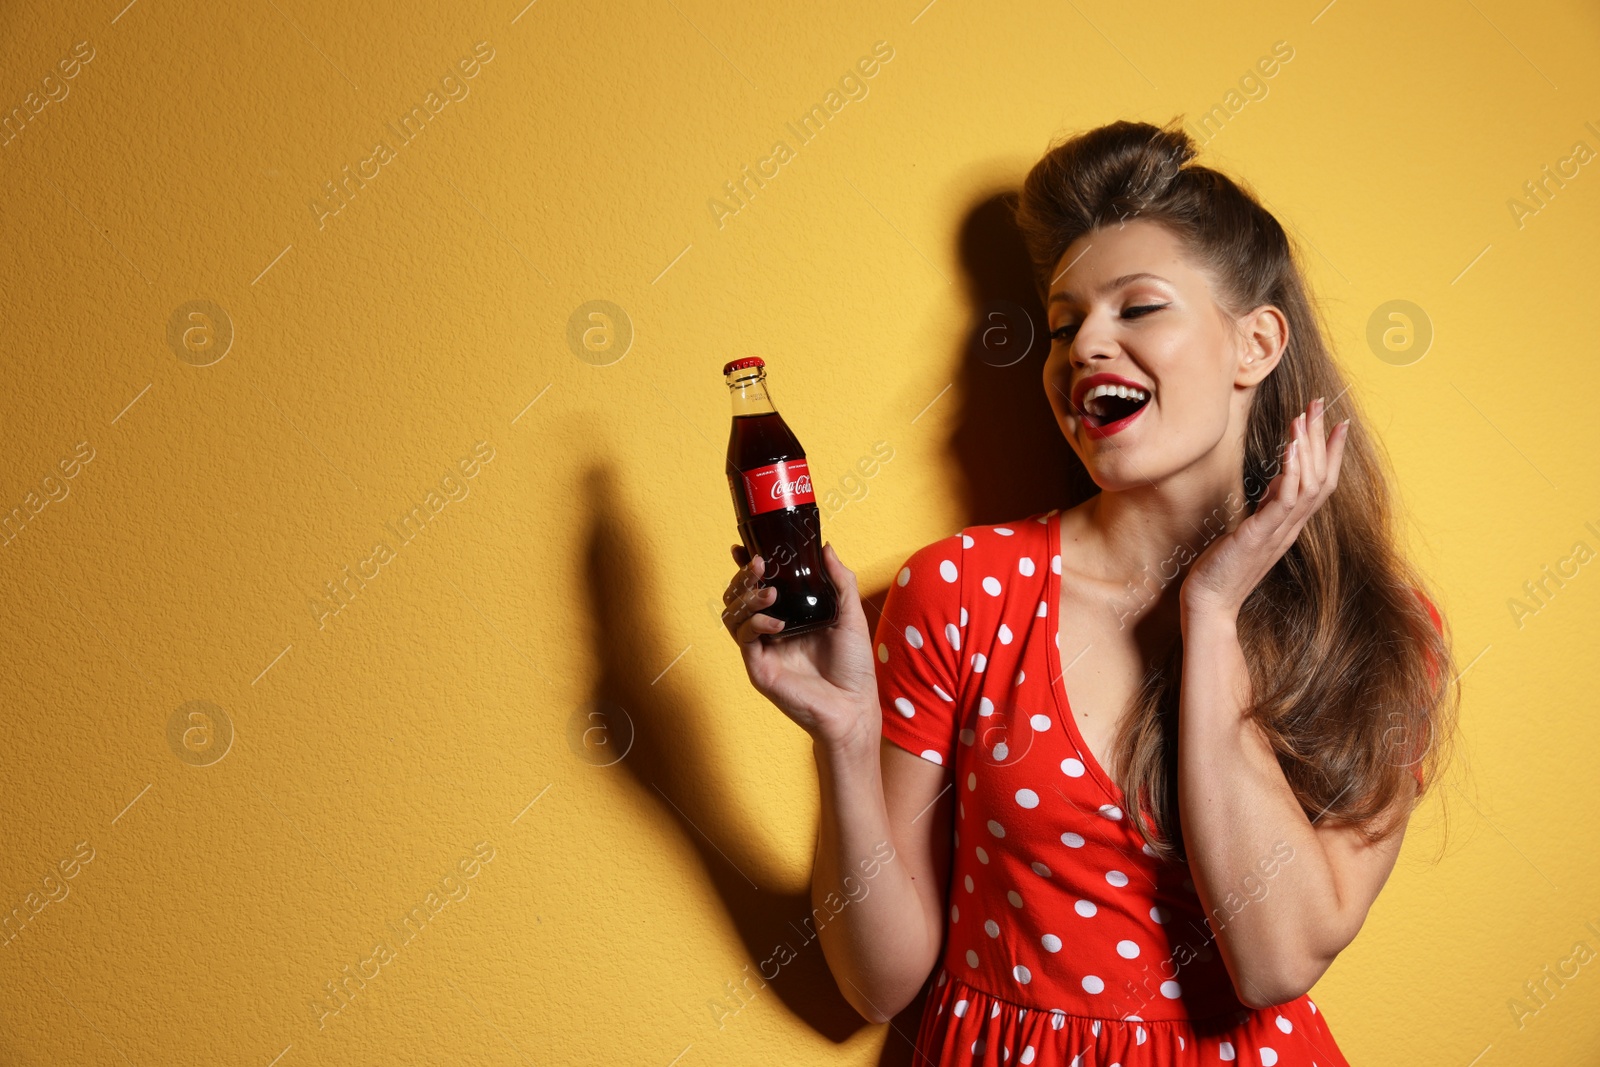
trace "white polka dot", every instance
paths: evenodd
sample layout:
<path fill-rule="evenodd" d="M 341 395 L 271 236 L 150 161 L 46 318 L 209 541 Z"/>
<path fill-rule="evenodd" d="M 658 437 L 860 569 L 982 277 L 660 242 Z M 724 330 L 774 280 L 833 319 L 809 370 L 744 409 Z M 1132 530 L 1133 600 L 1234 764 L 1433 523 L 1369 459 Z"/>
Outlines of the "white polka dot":
<path fill-rule="evenodd" d="M 1037 807 L 1039 803 L 1039 796 L 1031 789 L 1024 788 L 1018 790 L 1015 795 L 1015 799 L 1018 805 L 1024 808 L 1031 809 Z"/>
<path fill-rule="evenodd" d="M 1101 815 L 1106 818 L 1114 821 L 1122 817 L 1122 811 L 1118 806 L 1110 804 L 1100 805 L 1098 810 Z"/>
<path fill-rule="evenodd" d="M 911 572 L 909 567 L 903 567 L 897 577 L 897 584 L 902 587 L 907 584 L 911 576 Z"/>
<path fill-rule="evenodd" d="M 1053 1029 L 1058 1031 L 1062 1029 L 1065 1023 L 1066 1017 L 1065 1013 L 1058 1009 L 1052 1009 L 1051 1014 L 1051 1025 Z M 1098 1036 L 1098 1020 L 1094 1025 L 1096 1036 Z"/>
<path fill-rule="evenodd" d="M 1118 887 L 1122 887 L 1127 885 L 1129 881 L 1128 876 L 1122 872 L 1117 870 L 1111 870 L 1106 873 L 1105 877 L 1109 884 Z"/>
<path fill-rule="evenodd" d="M 993 819 L 987 821 L 987 827 L 991 834 L 999 839 L 1005 837 L 1005 830 L 1003 826 Z"/>
<path fill-rule="evenodd" d="M 957 905 L 951 905 L 951 922 L 959 922 L 959 910 Z"/>
<path fill-rule="evenodd" d="M 980 697 L 978 712 L 980 716 L 987 717 L 994 714 L 994 706 L 992 701 L 987 697 Z"/>
<path fill-rule="evenodd" d="M 1013 976 L 1020 984 L 1028 984 L 1031 980 L 1031 974 L 1028 968 L 1020 964 L 1013 967 Z"/>
<path fill-rule="evenodd" d="M 1147 1035 L 1145 1029 L 1141 1026 L 1136 1027 L 1136 1044 L 1142 1045 L 1147 1039 Z"/>
<path fill-rule="evenodd" d="M 1009 755 L 1009 745 L 1003 741 L 995 745 L 992 751 L 993 759 L 998 762 L 1003 762 Z"/>
<path fill-rule="evenodd" d="M 960 999 L 953 1007 L 952 1012 L 955 1017 L 964 1017 L 968 1009 L 969 1003 L 966 999 Z"/>
<path fill-rule="evenodd" d="M 1079 760 L 1073 757 L 1068 757 L 1061 762 L 1061 769 L 1064 774 L 1073 777 L 1082 777 L 1085 773 L 1085 765 Z"/>
<path fill-rule="evenodd" d="M 1020 573 L 1024 576 L 1032 576 L 1035 572 L 1035 566 L 1034 561 L 1030 558 L 1025 556 L 1018 559 L 1018 568 Z"/>
<path fill-rule="evenodd" d="M 973 878 L 968 874 L 964 879 L 965 890 L 971 894 L 974 890 L 974 883 Z"/>
<path fill-rule="evenodd" d="M 1036 1055 L 1034 1046 L 1028 1044 L 1023 1051 L 1019 1059 L 1019 1063 L 1023 1065 L 1029 1065 L 1033 1063 Z"/>
<path fill-rule="evenodd" d="M 996 1018 L 1000 1014 L 1001 1008 L 1000 1002 L 996 1001 L 992 1006 L 990 1018 Z M 1003 1050 L 1007 1058 L 1009 1057 L 1009 1049 Z"/>
<path fill-rule="evenodd" d="M 1000 927 L 993 919 L 984 921 L 984 931 L 992 938 L 998 938 L 1000 931 Z"/>
<path fill-rule="evenodd" d="M 989 858 L 987 852 L 980 846 L 974 848 L 979 861 L 985 864 L 989 864 Z"/>
<path fill-rule="evenodd" d="M 1046 618 L 1048 613 L 1047 609 L 1047 605 L 1045 601 L 1041 601 L 1036 610 L 1036 618 Z"/>
<path fill-rule="evenodd" d="M 1141 851 L 1148 856 L 1155 858 L 1157 854 L 1156 850 L 1147 842 L 1141 844 Z"/>
<path fill-rule="evenodd" d="M 910 718 L 914 716 L 915 710 L 910 701 L 905 698 L 901 697 L 894 700 L 894 707 L 903 717 Z"/>
<path fill-rule="evenodd" d="M 1286 1034 L 1291 1033 L 1293 1029 L 1292 1023 L 1282 1015 L 1278 1015 L 1275 1020 L 1275 1024 L 1280 1031 Z"/>
<path fill-rule="evenodd" d="M 974 1057 L 981 1056 L 986 1047 L 986 1041 L 982 1038 L 978 1038 L 971 1044 L 971 1051 Z"/>
<path fill-rule="evenodd" d="M 983 578 L 982 587 L 987 594 L 995 597 L 999 596 L 1002 591 L 1002 587 L 1000 582 L 995 578 L 991 576 Z"/>
<path fill-rule="evenodd" d="M 1040 732 L 1045 732 L 1051 727 L 1051 720 L 1048 715 L 1040 714 L 1035 714 L 1030 719 L 1030 724 L 1035 731 Z"/>
<path fill-rule="evenodd" d="M 999 627 L 998 632 L 998 638 L 1002 645 L 1009 645 L 1013 639 L 1013 633 L 1007 624 L 1002 623 Z"/>
<path fill-rule="evenodd" d="M 1172 980 L 1168 980 L 1161 983 L 1160 987 L 1160 991 L 1163 996 L 1169 999 L 1177 999 L 1181 994 L 1181 988 L 1178 982 Z"/>
<path fill-rule="evenodd" d="M 1180 1051 L 1184 1050 L 1186 1046 L 1185 1040 L 1180 1034 L 1179 1039 L 1180 1047 Z M 1312 1066 L 1315 1067 L 1315 1064 Z"/>
<path fill-rule="evenodd" d="M 1053 934 L 1046 934 L 1041 937 L 1041 945 L 1048 951 L 1052 953 L 1059 952 L 1062 946 L 1062 942 L 1060 938 Z"/>
<path fill-rule="evenodd" d="M 1233 1046 L 1230 1042 L 1222 1041 L 1219 1046 L 1219 1056 L 1222 1061 L 1234 1061 L 1236 1053 Z"/>
<path fill-rule="evenodd" d="M 964 728 L 959 733 L 959 739 L 962 744 L 969 746 L 974 744 L 976 739 L 976 734 L 971 728 Z"/>
<path fill-rule="evenodd" d="M 1019 670 L 1014 682 L 1014 685 L 1019 686 L 1023 683 L 1026 675 L 1024 670 Z"/>
<path fill-rule="evenodd" d="M 1051 872 L 1048 866 L 1041 862 L 1035 861 L 1031 864 L 1031 868 L 1034 872 L 1042 877 L 1051 877 Z"/>
<path fill-rule="evenodd" d="M 1278 1061 L 1278 1055 L 1274 1049 L 1268 1046 L 1263 1046 L 1259 1051 L 1262 1067 L 1273 1067 Z"/>
<path fill-rule="evenodd" d="M 967 784 L 969 791 L 975 790 L 976 786 L 976 778 L 975 773 L 969 772 L 967 779 Z"/>
<path fill-rule="evenodd" d="M 1081 982 L 1082 987 L 1087 993 L 1096 994 L 1102 992 L 1105 986 L 1104 982 L 1100 977 L 1093 975 L 1086 975 Z"/>
<path fill-rule="evenodd" d="M 963 548 L 971 548 L 975 544 L 973 539 L 970 535 L 962 534 Z"/>
<path fill-rule="evenodd" d="M 969 949 L 965 956 L 966 961 L 969 967 L 975 968 L 978 966 L 979 960 L 975 951 Z"/>
<path fill-rule="evenodd" d="M 1061 842 L 1071 848 L 1079 848 L 1083 847 L 1085 840 L 1082 836 L 1072 832 L 1066 832 L 1061 835 Z"/>
<path fill-rule="evenodd" d="M 945 692 L 939 685 L 935 684 L 932 687 L 934 691 L 940 698 L 946 702 L 953 702 L 954 698 Z"/>
<path fill-rule="evenodd" d="M 1159 924 L 1164 924 L 1170 916 L 1170 912 L 1166 908 L 1156 905 L 1151 908 L 1149 913 L 1153 921 Z"/>
<path fill-rule="evenodd" d="M 1006 527 L 995 527 L 994 532 L 1003 536 L 1010 536 L 1015 532 L 1011 529 Z"/>
<path fill-rule="evenodd" d="M 961 646 L 960 635 L 959 628 L 953 623 L 947 623 L 945 627 L 944 634 L 947 642 L 953 650 L 959 651 Z"/>
<path fill-rule="evenodd" d="M 1137 957 L 1140 951 L 1138 945 L 1133 941 L 1124 939 L 1119 941 L 1116 946 L 1116 950 L 1119 955 L 1126 959 L 1132 959 Z"/>
<path fill-rule="evenodd" d="M 1052 556 L 1051 565 L 1052 572 L 1058 575 L 1061 573 L 1061 558 L 1059 554 Z"/>
<path fill-rule="evenodd" d="M 904 633 L 905 640 L 914 649 L 921 649 L 924 644 L 923 636 L 915 626 L 906 626 Z"/>
<path fill-rule="evenodd" d="M 945 560 L 940 562 L 939 571 L 940 575 L 943 580 L 948 583 L 953 583 L 957 581 L 959 576 L 958 569 L 953 561 Z"/>
<path fill-rule="evenodd" d="M 1007 892 L 1007 898 L 1014 908 L 1022 908 L 1024 903 L 1022 897 L 1014 890 Z"/>
<path fill-rule="evenodd" d="M 975 673 L 983 673 L 987 665 L 987 657 L 981 653 L 975 653 L 971 659 L 971 664 Z"/>
<path fill-rule="evenodd" d="M 934 750 L 923 750 L 920 754 L 922 758 L 938 765 L 943 765 L 943 759 L 941 754 Z"/>
<path fill-rule="evenodd" d="M 968 614 L 967 610 L 964 606 L 961 608 L 960 619 L 960 624 L 963 628 L 967 625 L 968 619 Z"/>
<path fill-rule="evenodd" d="M 1074 907 L 1075 911 L 1081 916 L 1086 917 L 1092 917 L 1097 913 L 1098 909 L 1096 905 L 1090 900 L 1080 899 L 1075 902 Z"/>
<path fill-rule="evenodd" d="M 885 663 L 887 662 L 889 653 L 886 644 L 880 643 L 877 650 L 877 655 L 880 662 Z"/>
<path fill-rule="evenodd" d="M 1316 1005 L 1308 997 L 1307 1003 L 1312 1013 L 1315 1014 L 1317 1011 Z"/>

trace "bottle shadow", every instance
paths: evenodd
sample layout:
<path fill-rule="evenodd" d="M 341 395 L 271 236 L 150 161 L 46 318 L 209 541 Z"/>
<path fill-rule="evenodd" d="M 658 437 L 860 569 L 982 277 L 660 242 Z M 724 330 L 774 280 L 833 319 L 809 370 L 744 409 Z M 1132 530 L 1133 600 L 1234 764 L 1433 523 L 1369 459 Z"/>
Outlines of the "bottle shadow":
<path fill-rule="evenodd" d="M 830 1042 L 842 1043 L 867 1024 L 843 996 L 822 952 L 815 930 L 831 916 L 825 910 L 813 915 L 808 885 L 792 886 L 790 858 L 778 855 L 745 808 L 706 740 L 716 734 L 718 712 L 699 699 L 692 665 L 653 622 L 667 616 L 635 576 L 654 570 L 643 518 L 624 510 L 613 469 L 600 464 L 587 471 L 585 499 L 594 503 L 588 519 L 585 576 L 599 662 L 587 719 L 575 719 L 588 741 L 600 740 L 608 762 L 657 804 L 664 819 L 694 851 L 751 963 L 694 999 L 705 1003 L 705 1031 L 721 1032 L 736 1024 L 743 1009 L 770 996 Z M 1039 377 L 1049 341 L 1025 250 L 1010 216 L 1014 193 L 1003 191 L 979 198 L 965 216 L 958 247 L 974 324 L 956 356 L 953 384 L 959 411 L 947 445 L 959 478 L 964 525 L 1005 521 L 1076 502 L 1090 481 L 1058 429 Z M 932 975 L 915 1000 L 892 1019 L 879 1060 L 881 1067 L 907 1067 L 915 1061 L 914 1042 Z M 869 623 L 876 625 L 887 587 L 864 596 Z M 727 642 L 713 607 L 706 608 L 707 641 Z M 732 658 L 738 654 L 728 645 L 701 649 L 694 652 Z M 751 693 L 751 713 L 781 714 Z"/>

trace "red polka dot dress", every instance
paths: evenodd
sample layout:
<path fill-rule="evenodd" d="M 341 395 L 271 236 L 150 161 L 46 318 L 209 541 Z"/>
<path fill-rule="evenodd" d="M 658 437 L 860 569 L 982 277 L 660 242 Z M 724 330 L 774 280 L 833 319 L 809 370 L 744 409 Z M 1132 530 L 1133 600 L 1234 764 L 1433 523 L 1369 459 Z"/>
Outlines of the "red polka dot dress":
<path fill-rule="evenodd" d="M 891 585 L 874 640 L 884 737 L 900 747 L 951 770 L 957 798 L 945 944 L 918 1033 L 919 1065 L 985 1064 L 1072 1067 L 1234 1063 L 1251 1067 L 1349 1067 L 1314 1002 L 1307 996 L 1255 1011 L 1238 1001 L 1185 864 L 1157 861 L 1132 824 L 1121 791 L 1090 754 L 1074 722 L 1062 677 L 1058 614 L 1061 569 L 1059 514 L 1054 510 L 1009 525 L 972 527 L 914 552 Z M 1263 857 L 1259 881 L 1266 882 L 1293 853 Z"/>

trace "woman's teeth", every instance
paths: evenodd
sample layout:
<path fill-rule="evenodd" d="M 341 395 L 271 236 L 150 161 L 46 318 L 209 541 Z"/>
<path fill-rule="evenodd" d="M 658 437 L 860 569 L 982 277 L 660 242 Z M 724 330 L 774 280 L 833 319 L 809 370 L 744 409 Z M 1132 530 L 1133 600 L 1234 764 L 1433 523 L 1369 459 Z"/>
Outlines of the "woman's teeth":
<path fill-rule="evenodd" d="M 1093 424 L 1098 426 L 1102 420 L 1111 415 L 1114 409 L 1120 410 L 1123 405 L 1113 405 L 1107 402 L 1113 399 L 1134 402 L 1134 407 L 1123 413 L 1123 417 L 1135 410 L 1150 398 L 1150 393 L 1136 387 L 1110 384 L 1102 384 L 1091 388 L 1085 395 L 1082 405 L 1082 412 L 1093 420 Z"/>

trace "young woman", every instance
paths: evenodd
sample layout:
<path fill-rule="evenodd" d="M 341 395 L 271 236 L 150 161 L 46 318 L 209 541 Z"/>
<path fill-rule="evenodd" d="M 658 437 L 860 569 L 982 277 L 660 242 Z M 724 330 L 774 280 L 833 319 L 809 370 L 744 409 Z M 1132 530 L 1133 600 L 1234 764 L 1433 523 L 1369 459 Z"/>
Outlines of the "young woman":
<path fill-rule="evenodd" d="M 828 545 L 823 556 L 843 599 L 837 626 L 784 641 L 759 582 L 765 564 L 737 547 L 726 618 L 754 687 L 812 735 L 823 804 L 813 886 L 824 953 L 845 997 L 870 1021 L 887 1022 L 932 982 L 917 1038 L 918 1064 L 1152 1064 L 1345 1065 L 1331 1030 L 1307 992 L 1354 937 L 1394 865 L 1412 807 L 1441 764 L 1454 721 L 1453 666 L 1441 619 L 1397 544 L 1381 454 L 1334 363 L 1284 230 L 1247 190 L 1203 165 L 1182 130 L 1119 121 L 1059 143 L 1029 173 L 1017 205 L 1052 331 L 1042 379 L 1060 427 L 1100 491 L 1077 505 L 952 535 L 915 551 L 894 579 L 871 637 L 853 575 Z"/>

